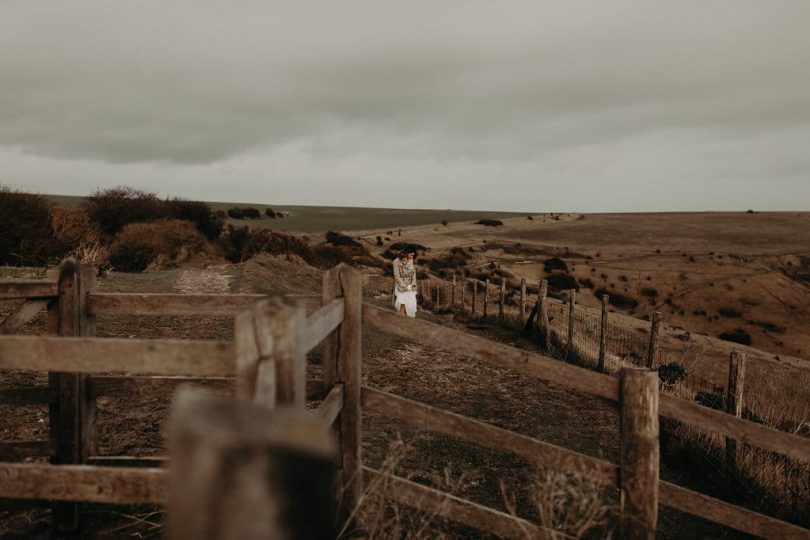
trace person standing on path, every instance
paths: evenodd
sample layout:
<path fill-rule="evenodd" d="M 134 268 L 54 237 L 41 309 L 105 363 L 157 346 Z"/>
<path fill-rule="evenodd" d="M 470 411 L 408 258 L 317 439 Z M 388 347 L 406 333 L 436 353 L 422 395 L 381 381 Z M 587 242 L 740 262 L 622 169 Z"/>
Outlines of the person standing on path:
<path fill-rule="evenodd" d="M 400 314 L 406 315 L 409 317 L 415 317 L 417 309 L 417 290 L 416 271 L 414 263 L 416 254 L 416 250 L 412 248 L 405 248 L 393 262 L 393 272 L 395 281 L 394 292 L 394 306 Z"/>

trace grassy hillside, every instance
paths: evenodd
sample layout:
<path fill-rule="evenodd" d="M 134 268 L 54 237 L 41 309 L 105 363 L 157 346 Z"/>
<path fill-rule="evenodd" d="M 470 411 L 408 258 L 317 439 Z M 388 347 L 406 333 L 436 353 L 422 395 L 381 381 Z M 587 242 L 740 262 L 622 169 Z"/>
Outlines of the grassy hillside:
<path fill-rule="evenodd" d="M 254 227 L 267 227 L 277 230 L 308 232 L 331 230 L 341 230 L 346 231 L 391 228 L 433 224 L 437 224 L 444 220 L 451 222 L 474 221 L 484 218 L 504 218 L 526 215 L 521 213 L 476 211 L 398 209 L 314 206 L 282 206 L 248 203 L 233 203 L 207 202 L 216 210 L 224 210 L 236 206 L 242 207 L 252 206 L 263 212 L 267 207 L 291 213 L 289 217 L 280 219 L 238 220 L 229 220 L 235 224 L 247 224 Z M 79 204 L 83 197 L 53 195 L 48 197 L 58 204 L 71 205 Z"/>

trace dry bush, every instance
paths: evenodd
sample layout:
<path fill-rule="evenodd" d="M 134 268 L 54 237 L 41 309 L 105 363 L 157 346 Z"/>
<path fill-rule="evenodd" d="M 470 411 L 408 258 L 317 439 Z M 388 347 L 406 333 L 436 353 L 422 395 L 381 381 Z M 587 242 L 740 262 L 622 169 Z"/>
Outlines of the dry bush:
<path fill-rule="evenodd" d="M 91 245 L 100 242 L 101 238 L 101 230 L 99 226 L 91 221 L 84 208 L 76 207 L 57 206 L 52 208 L 50 216 L 52 229 L 55 237 L 59 240 L 71 246 L 76 247 L 82 245 Z"/>
<path fill-rule="evenodd" d="M 177 198 L 164 201 L 164 205 L 167 218 L 189 221 L 195 224 L 197 230 L 209 240 L 214 240 L 219 237 L 223 230 L 225 220 L 214 212 L 209 205 L 203 202 L 186 200 Z"/>
<path fill-rule="evenodd" d="M 612 503 L 608 500 L 604 486 L 596 482 L 574 475 L 549 469 L 540 472 L 529 486 L 529 497 L 538 515 L 540 528 L 539 534 L 527 534 L 526 538 L 536 538 L 546 540 L 555 540 L 573 538 L 577 539 L 591 536 L 596 533 L 602 538 L 610 537 L 613 526 L 610 517 L 615 511 Z M 514 505 L 510 509 L 514 514 Z"/>
<path fill-rule="evenodd" d="M 404 443 L 400 437 L 391 443 L 378 475 L 373 481 L 366 484 L 354 510 L 340 530 L 339 538 L 348 538 L 385 539 L 394 538 L 406 540 L 451 538 L 451 536 L 437 529 L 441 515 L 446 509 L 447 502 L 441 503 L 428 512 L 417 510 L 391 500 L 390 495 L 394 488 L 391 480 L 394 475 L 406 479 L 411 479 L 414 474 L 401 471 L 402 465 L 413 448 L 414 442 Z M 436 488 L 450 493 L 458 492 L 464 481 L 463 476 L 455 477 L 448 466 L 444 472 L 443 483 Z"/>
<path fill-rule="evenodd" d="M 187 261 L 194 255 L 203 251 L 206 246 L 205 239 L 191 222 L 176 220 L 162 220 L 148 223 L 135 223 L 126 225 L 116 238 L 110 248 L 109 261 L 116 270 L 127 272 L 136 272 L 168 266 L 175 266 Z"/>
<path fill-rule="evenodd" d="M 57 262 L 67 253 L 70 245 L 57 239 L 54 234 L 51 222 L 51 205 L 45 197 L 39 195 L 20 193 L 0 186 L 0 265 L 27 266 L 40 266 Z"/>
<path fill-rule="evenodd" d="M 164 204 L 156 195 L 122 186 L 105 190 L 99 190 L 83 201 L 82 207 L 86 212 L 91 221 L 99 226 L 103 233 L 111 237 L 115 235 L 127 225 L 135 223 L 143 223 L 157 220 L 166 217 Z"/>

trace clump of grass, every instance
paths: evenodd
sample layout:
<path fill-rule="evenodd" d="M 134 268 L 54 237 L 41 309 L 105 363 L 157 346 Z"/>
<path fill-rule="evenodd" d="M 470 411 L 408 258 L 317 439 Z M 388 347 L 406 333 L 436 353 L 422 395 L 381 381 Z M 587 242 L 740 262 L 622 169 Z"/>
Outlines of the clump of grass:
<path fill-rule="evenodd" d="M 750 335 L 743 328 L 738 328 L 733 330 L 720 333 L 718 337 L 723 340 L 741 344 L 749 347 L 752 343 L 752 339 Z"/>
<path fill-rule="evenodd" d="M 474 223 L 486 226 L 495 227 L 502 226 L 503 222 L 499 220 L 491 219 L 482 219 Z"/>

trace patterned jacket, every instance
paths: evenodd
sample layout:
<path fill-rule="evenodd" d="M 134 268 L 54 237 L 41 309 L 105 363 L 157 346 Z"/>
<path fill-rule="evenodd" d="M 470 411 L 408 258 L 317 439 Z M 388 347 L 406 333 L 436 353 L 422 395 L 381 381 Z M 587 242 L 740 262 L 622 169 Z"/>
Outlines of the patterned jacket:
<path fill-rule="evenodd" d="M 395 280 L 395 286 L 397 292 L 417 291 L 416 270 L 412 261 L 410 264 L 402 262 L 398 257 L 393 262 L 393 272 Z"/>

